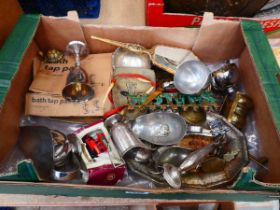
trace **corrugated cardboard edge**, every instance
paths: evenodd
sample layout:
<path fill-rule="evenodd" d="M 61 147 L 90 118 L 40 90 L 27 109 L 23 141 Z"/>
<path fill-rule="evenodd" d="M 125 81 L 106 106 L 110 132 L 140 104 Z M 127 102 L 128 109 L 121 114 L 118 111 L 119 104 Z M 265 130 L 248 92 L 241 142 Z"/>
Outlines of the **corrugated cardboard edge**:
<path fill-rule="evenodd" d="M 24 55 L 30 44 L 35 34 L 37 28 L 40 21 L 40 15 L 22 15 L 18 20 L 13 30 L 10 35 L 7 39 L 2 48 L 0 52 L 0 104 L 4 102 L 6 93 L 7 93 L 10 85 L 11 79 L 12 81 L 14 75 L 19 67 Z M 17 46 L 17 51 L 14 51 L 14 46 Z"/>
<path fill-rule="evenodd" d="M 227 201 L 231 200 L 248 201 L 258 201 L 273 200 L 280 194 L 273 192 L 248 191 L 220 190 L 197 190 L 193 189 L 183 190 L 174 190 L 170 191 L 167 189 L 156 189 L 147 191 L 147 189 L 142 189 L 125 187 L 109 186 L 111 187 L 70 184 L 44 183 L 36 183 L 16 182 L 10 182 L 2 181 L 0 185 L 0 192 L 4 193 L 21 194 L 54 195 L 59 195 L 73 197 L 79 196 L 88 197 L 103 197 L 120 198 L 141 199 L 145 199 L 176 200 L 212 200 Z"/>
<path fill-rule="evenodd" d="M 243 20 L 245 21 L 241 21 L 241 26 L 245 41 L 250 53 L 254 63 L 255 63 L 256 70 L 266 97 L 272 116 L 274 122 L 276 126 L 278 131 L 278 135 L 280 135 L 280 86 L 276 76 L 276 74 L 280 72 L 280 70 L 271 48 L 265 35 L 262 31 L 262 27 L 261 27 L 260 23 L 253 21 L 249 21 Z M 254 48 L 258 45 L 258 49 Z"/>

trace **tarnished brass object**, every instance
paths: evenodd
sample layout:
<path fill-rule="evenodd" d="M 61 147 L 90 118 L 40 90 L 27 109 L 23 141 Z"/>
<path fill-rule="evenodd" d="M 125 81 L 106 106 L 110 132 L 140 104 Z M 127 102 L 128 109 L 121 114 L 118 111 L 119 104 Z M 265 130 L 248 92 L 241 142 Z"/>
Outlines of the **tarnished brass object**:
<path fill-rule="evenodd" d="M 224 168 L 226 163 L 223 159 L 215 157 L 211 157 L 204 161 L 201 165 L 201 170 L 205 173 L 213 173 L 223 171 Z"/>
<path fill-rule="evenodd" d="M 177 145 L 180 147 L 192 150 L 196 150 L 201 148 L 209 144 L 214 140 L 212 139 L 214 138 L 210 137 L 195 135 L 192 135 L 184 137 L 184 139 L 180 141 Z"/>
<path fill-rule="evenodd" d="M 253 106 L 253 105 L 252 101 L 248 95 L 240 92 L 237 92 L 233 100 L 233 102 L 231 99 L 227 98 L 224 105 L 222 109 L 222 114 L 225 116 L 228 121 L 229 122 L 239 129 L 242 129 L 244 126 L 246 122 L 246 117 L 248 112 Z"/>
<path fill-rule="evenodd" d="M 49 49 L 45 55 L 43 55 L 44 60 L 49 63 L 55 63 L 61 60 L 63 57 L 64 56 L 63 53 L 56 49 L 50 49 L 50 51 Z"/>
<path fill-rule="evenodd" d="M 226 120 L 226 119 L 219 115 L 209 112 L 207 115 L 207 122 L 209 123 L 216 120 L 221 120 L 223 125 L 227 128 L 226 137 L 228 142 L 225 148 L 227 153 L 234 153 L 234 159 L 228 162 L 225 162 L 225 165 L 222 171 L 218 171 L 219 167 L 216 167 L 217 170 L 210 170 L 211 172 L 206 173 L 202 173 L 192 172 L 185 174 L 181 177 L 182 186 L 187 187 L 203 188 L 207 188 L 216 187 L 230 182 L 238 175 L 240 171 L 248 162 L 248 155 L 246 138 L 244 134 L 242 133 L 235 127 Z"/>
<path fill-rule="evenodd" d="M 206 119 L 206 112 L 202 107 L 194 105 L 195 106 L 188 106 L 185 111 L 184 109 L 181 114 L 186 121 L 187 123 L 194 124 L 202 124 Z"/>

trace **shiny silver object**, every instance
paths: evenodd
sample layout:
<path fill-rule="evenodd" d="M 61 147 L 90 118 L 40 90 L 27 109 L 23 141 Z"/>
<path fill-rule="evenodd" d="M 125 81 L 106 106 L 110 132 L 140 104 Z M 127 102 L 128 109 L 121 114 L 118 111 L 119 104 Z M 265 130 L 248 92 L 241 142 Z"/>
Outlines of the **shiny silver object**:
<path fill-rule="evenodd" d="M 53 146 L 53 155 L 54 163 L 55 167 L 57 167 L 65 165 L 66 160 L 72 149 L 71 150 L 71 146 L 69 142 L 64 134 L 56 130 L 50 130 L 52 136 Z"/>
<path fill-rule="evenodd" d="M 137 68 L 151 69 L 151 62 L 150 58 L 147 54 L 141 53 L 136 53 L 124 48 L 118 47 L 114 52 L 112 56 L 112 63 L 113 69 L 120 68 L 124 67 Z"/>
<path fill-rule="evenodd" d="M 180 147 L 166 147 L 162 152 L 160 149 L 156 152 L 159 154 L 156 154 L 153 158 L 157 166 L 162 166 L 167 163 L 177 167 L 181 166 L 180 165 L 183 161 L 191 152 L 191 150 Z"/>
<path fill-rule="evenodd" d="M 52 179 L 58 181 L 68 181 L 77 178 L 80 173 L 80 165 L 77 157 L 73 153 L 69 153 L 71 154 L 67 157 L 66 163 L 64 166 L 56 167 L 55 166 L 52 170 Z"/>
<path fill-rule="evenodd" d="M 193 169 L 207 157 L 219 144 L 220 143 L 215 141 L 211 143 L 202 148 L 195 151 L 188 155 L 180 165 L 178 168 L 172 164 L 166 163 L 162 166 L 164 167 L 164 171 L 163 175 L 166 180 L 169 184 L 171 186 L 174 188 L 180 188 L 181 186 L 181 174 L 187 172 L 192 169 Z"/>
<path fill-rule="evenodd" d="M 79 172 L 80 167 L 79 162 L 74 154 L 71 153 L 70 145 L 67 141 L 65 136 L 60 132 L 55 130 L 51 130 L 46 127 L 40 126 L 24 126 L 20 128 L 19 143 L 19 147 L 22 152 L 26 158 L 30 158 L 32 160 L 41 180 L 48 180 L 52 179 L 58 181 L 64 181 L 74 179 Z"/>
<path fill-rule="evenodd" d="M 129 152 L 136 149 L 147 149 L 147 148 L 135 135 L 125 124 L 120 121 L 121 117 L 119 114 L 114 114 L 110 116 L 104 122 L 106 126 L 111 128 L 111 133 L 114 143 L 116 146 L 120 155 L 123 157 Z"/>
<path fill-rule="evenodd" d="M 188 125 L 182 117 L 177 114 L 169 112 L 155 112 L 149 114 L 143 115 L 136 118 L 131 124 L 131 128 L 134 134 L 138 137 L 153 144 L 163 146 L 175 144 L 181 140 L 187 135 L 195 135 L 212 136 L 211 131 L 199 126 L 194 126 Z"/>
<path fill-rule="evenodd" d="M 139 148 L 141 149 L 138 149 L 134 151 L 130 152 L 132 153 L 131 155 L 133 159 L 137 162 L 142 163 L 147 163 L 150 159 L 152 155 L 152 151 L 147 149 Z"/>
<path fill-rule="evenodd" d="M 80 141 L 76 135 L 74 134 L 68 134 L 67 137 L 68 140 L 72 146 L 71 147 L 73 153 L 77 153 L 76 154 L 81 156 L 82 152 L 82 147 Z"/>
<path fill-rule="evenodd" d="M 71 41 L 67 46 L 65 52 L 66 50 L 66 54 L 71 55 L 75 57 L 75 65 L 73 69 L 71 69 L 68 75 L 67 79 L 66 84 L 62 91 L 62 95 L 65 99 L 69 101 L 76 102 L 87 101 L 93 98 L 94 94 L 92 87 L 88 84 L 88 80 L 86 72 L 81 68 L 80 59 L 82 57 L 84 57 L 88 55 L 88 49 L 84 43 L 79 41 Z"/>
<path fill-rule="evenodd" d="M 234 64 L 227 64 L 223 66 L 223 67 L 212 73 L 211 78 L 211 83 L 214 89 L 222 92 L 226 92 L 230 93 L 234 92 L 233 86 L 237 83 L 238 79 L 238 69 L 236 65 Z"/>
<path fill-rule="evenodd" d="M 182 93 L 185 94 L 197 94 L 204 89 L 209 85 L 210 70 L 209 69 L 205 64 L 200 61 L 193 60 L 191 61 L 187 61 L 181 64 L 176 71 L 175 75 L 174 76 L 174 84 L 177 90 Z"/>
<path fill-rule="evenodd" d="M 175 187 L 178 188 L 181 182 L 184 187 L 204 188 L 208 188 L 220 186 L 229 182 L 233 181 L 233 179 L 237 177 L 243 167 L 247 165 L 248 161 L 248 157 L 247 144 L 246 137 L 239 130 L 229 123 L 226 119 L 219 115 L 209 112 L 207 114 L 207 122 L 214 131 L 212 135 L 225 135 L 226 145 L 227 152 L 238 152 L 234 159 L 227 163 L 226 164 L 223 171 L 218 172 L 200 173 L 192 173 L 180 174 L 181 176 L 179 178 L 177 171 L 173 170 L 173 166 L 169 164 L 164 166 L 166 166 L 164 175 L 166 180 Z M 192 164 L 189 163 L 194 163 L 197 161 L 191 161 L 184 165 L 185 170 L 192 168 Z M 202 151 L 205 155 L 211 148 L 206 149 Z M 218 127 L 220 131 L 215 131 Z M 195 160 L 199 160 L 199 158 L 195 158 Z M 190 156 L 186 157 L 190 159 Z"/>
<path fill-rule="evenodd" d="M 140 163 L 134 160 L 130 159 L 129 159 L 125 161 L 127 165 L 131 171 L 146 179 L 151 181 L 158 186 L 167 186 L 167 184 L 165 180 L 162 175 L 162 170 L 159 170 L 159 168 L 155 169 L 156 168 L 151 167 L 151 165 L 143 163 Z"/>
<path fill-rule="evenodd" d="M 132 130 L 136 136 L 144 140 L 157 145 L 168 145 L 175 144 L 179 141 L 185 136 L 186 130 L 186 123 L 184 119 L 178 115 L 174 113 L 164 112 L 156 112 L 137 117 L 132 124 Z"/>

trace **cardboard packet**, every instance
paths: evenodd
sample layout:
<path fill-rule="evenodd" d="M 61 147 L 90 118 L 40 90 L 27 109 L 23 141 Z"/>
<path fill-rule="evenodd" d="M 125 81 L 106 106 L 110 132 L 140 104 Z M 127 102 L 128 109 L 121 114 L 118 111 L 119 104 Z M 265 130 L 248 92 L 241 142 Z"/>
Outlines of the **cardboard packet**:
<path fill-rule="evenodd" d="M 101 116 L 106 110 L 110 109 L 111 105 L 109 101 L 105 104 L 105 108 L 101 106 L 107 90 L 111 82 L 112 72 L 111 57 L 112 53 L 105 53 L 103 54 L 92 54 L 88 56 L 82 61 L 81 66 L 87 72 L 89 83 L 93 88 L 95 93 L 94 98 L 87 102 L 74 103 L 66 101 L 61 95 L 62 90 L 65 84 L 68 73 L 74 62 L 71 58 L 64 58 L 68 60 L 66 62 L 50 64 L 41 62 L 40 69 L 34 71 L 35 78 L 31 85 L 29 90 L 33 91 L 26 94 L 25 115 L 48 116 L 55 116 L 59 117 L 74 116 Z M 34 66 L 38 66 L 38 59 L 37 62 Z M 62 70 L 67 68 L 68 70 Z"/>

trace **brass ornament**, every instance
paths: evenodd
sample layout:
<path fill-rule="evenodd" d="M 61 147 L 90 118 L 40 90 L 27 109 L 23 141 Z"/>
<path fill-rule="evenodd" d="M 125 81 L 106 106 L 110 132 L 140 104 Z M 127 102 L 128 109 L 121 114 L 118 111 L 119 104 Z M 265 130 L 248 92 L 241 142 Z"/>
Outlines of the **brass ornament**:
<path fill-rule="evenodd" d="M 193 106 L 189 106 L 184 110 L 181 113 L 181 114 L 186 121 L 188 123 L 197 125 L 198 124 L 203 124 L 205 122 L 206 118 L 206 112 L 202 107 L 195 105 Z"/>
<path fill-rule="evenodd" d="M 45 53 L 47 54 L 40 53 L 43 54 L 43 58 L 45 62 L 50 63 L 56 63 L 60 61 L 64 56 L 64 54 L 63 53 L 56 49 L 50 49 Z"/>
<path fill-rule="evenodd" d="M 252 109 L 253 105 L 253 103 L 249 96 L 246 94 L 242 93 L 238 91 L 238 93 L 237 91 L 233 100 L 227 98 L 224 105 L 222 109 L 222 113 L 226 118 L 228 121 L 229 122 L 239 129 L 242 129 L 244 126 L 246 122 L 246 117 L 250 109 Z"/>

